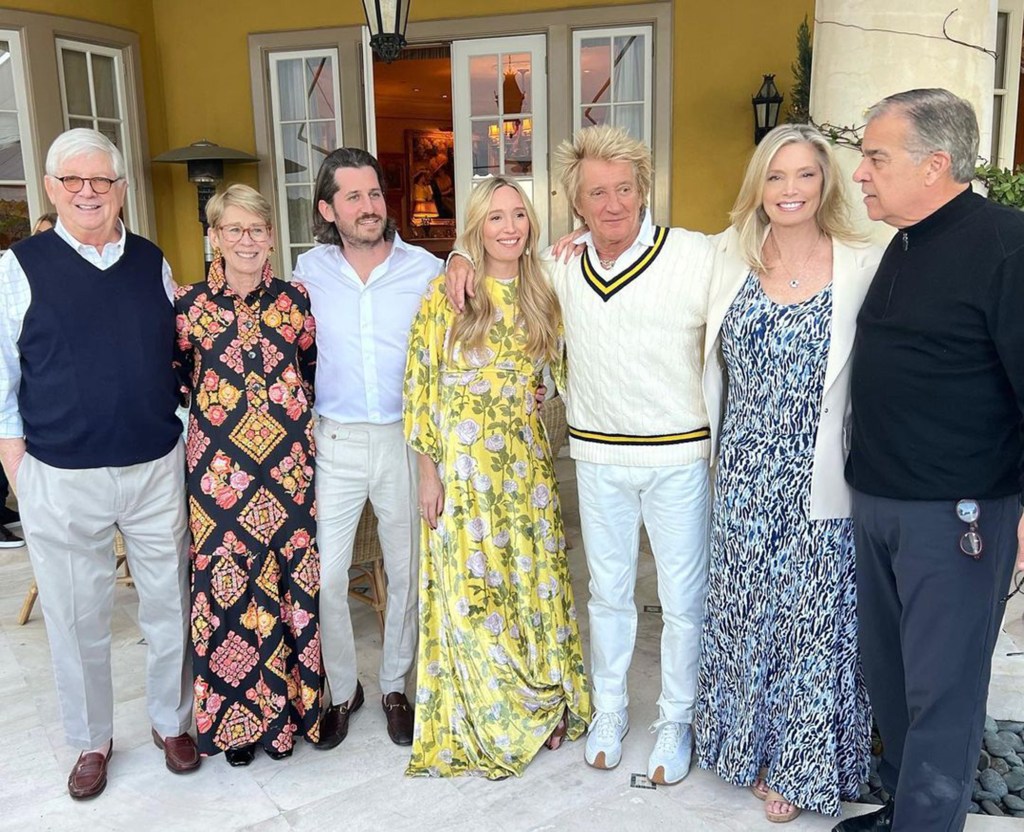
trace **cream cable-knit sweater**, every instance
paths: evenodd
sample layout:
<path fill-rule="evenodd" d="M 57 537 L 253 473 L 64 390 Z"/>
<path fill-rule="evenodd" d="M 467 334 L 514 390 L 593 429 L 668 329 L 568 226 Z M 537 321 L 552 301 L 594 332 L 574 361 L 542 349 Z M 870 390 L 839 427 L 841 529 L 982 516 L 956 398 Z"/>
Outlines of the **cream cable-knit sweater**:
<path fill-rule="evenodd" d="M 702 352 L 714 246 L 706 235 L 679 229 L 658 230 L 654 247 L 637 264 L 602 279 L 593 269 L 587 278 L 588 255 L 573 257 L 568 264 L 548 260 L 546 264 L 562 308 L 568 359 L 567 415 L 570 428 L 570 448 L 573 459 L 598 463 L 643 466 L 686 464 L 709 456 L 708 421 L 702 394 Z"/>

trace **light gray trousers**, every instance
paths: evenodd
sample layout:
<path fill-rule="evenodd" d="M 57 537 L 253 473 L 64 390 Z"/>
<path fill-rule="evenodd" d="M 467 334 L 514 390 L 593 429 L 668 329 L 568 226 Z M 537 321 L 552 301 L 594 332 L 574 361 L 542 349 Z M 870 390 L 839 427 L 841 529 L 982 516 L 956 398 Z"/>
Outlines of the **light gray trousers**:
<path fill-rule="evenodd" d="M 401 422 L 386 425 L 368 424 L 342 424 L 321 416 L 315 429 L 316 455 L 317 539 L 321 562 L 320 614 L 323 661 L 334 705 L 343 704 L 355 694 L 357 682 L 356 650 L 348 599 L 349 572 L 358 523 L 368 498 L 379 521 L 378 530 L 387 582 L 387 602 L 379 681 L 382 693 L 403 692 L 416 657 L 420 518 L 417 512 L 417 473 L 415 455 L 406 444 Z"/>
<path fill-rule="evenodd" d="M 129 564 L 139 596 L 138 620 L 147 644 L 147 707 L 152 726 L 163 736 L 176 736 L 189 728 L 192 708 L 190 654 L 188 650 L 189 586 L 188 540 L 184 488 L 184 449 L 180 441 L 168 455 L 154 461 L 131 466 L 84 469 L 56 469 L 26 454 L 17 477 L 19 510 L 38 589 L 50 647 L 67 743 L 82 750 L 100 747 L 113 737 L 113 693 L 111 669 L 111 623 L 115 586 L 114 527 L 124 536 Z"/>

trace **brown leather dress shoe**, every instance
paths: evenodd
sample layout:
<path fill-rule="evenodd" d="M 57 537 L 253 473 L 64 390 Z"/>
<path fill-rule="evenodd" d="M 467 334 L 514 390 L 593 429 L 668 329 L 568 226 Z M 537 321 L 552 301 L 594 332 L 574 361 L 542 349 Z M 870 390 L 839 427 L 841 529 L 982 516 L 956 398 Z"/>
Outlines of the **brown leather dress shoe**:
<path fill-rule="evenodd" d="M 404 746 L 411 745 L 413 741 L 414 712 L 403 692 L 392 692 L 382 697 L 382 706 L 386 717 L 387 729 L 390 740 L 397 745 Z"/>
<path fill-rule="evenodd" d="M 185 733 L 178 736 L 163 738 L 153 728 L 152 735 L 155 745 L 164 751 L 166 767 L 172 772 L 178 774 L 186 773 L 196 770 L 200 766 L 201 760 L 195 742 L 189 734 Z"/>
<path fill-rule="evenodd" d="M 320 728 L 320 738 L 314 747 L 320 750 L 328 750 L 334 748 L 347 737 L 349 717 L 364 704 L 364 695 L 361 683 L 357 682 L 356 691 L 351 701 L 340 705 L 333 705 L 322 713 Z"/>
<path fill-rule="evenodd" d="M 69 776 L 68 783 L 68 790 L 71 797 L 77 800 L 83 800 L 95 797 L 102 792 L 107 784 L 107 766 L 112 753 L 112 744 L 105 755 L 99 752 L 81 753 Z"/>

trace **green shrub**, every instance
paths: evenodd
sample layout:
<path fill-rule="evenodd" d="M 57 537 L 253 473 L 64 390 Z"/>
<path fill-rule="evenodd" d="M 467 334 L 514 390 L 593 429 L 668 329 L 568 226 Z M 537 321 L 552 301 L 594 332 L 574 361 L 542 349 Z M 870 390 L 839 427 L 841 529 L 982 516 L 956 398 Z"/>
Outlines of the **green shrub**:
<path fill-rule="evenodd" d="M 992 164 L 981 164 L 976 167 L 976 178 L 988 187 L 988 198 L 998 203 L 1018 208 L 1024 208 L 1024 166 L 1020 166 L 1013 170 L 998 167 Z"/>

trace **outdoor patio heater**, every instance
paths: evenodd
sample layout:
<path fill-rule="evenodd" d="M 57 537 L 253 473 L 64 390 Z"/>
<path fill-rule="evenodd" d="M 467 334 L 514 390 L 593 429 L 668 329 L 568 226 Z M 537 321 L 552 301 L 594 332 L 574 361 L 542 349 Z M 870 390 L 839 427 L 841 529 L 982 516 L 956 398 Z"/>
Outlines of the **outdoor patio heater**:
<path fill-rule="evenodd" d="M 153 158 L 153 162 L 182 163 L 187 164 L 188 180 L 196 184 L 198 195 L 198 218 L 202 228 L 204 247 L 204 265 L 203 278 L 207 274 L 213 259 L 212 247 L 207 236 L 208 226 L 205 209 L 208 201 L 215 193 L 217 183 L 224 179 L 224 162 L 256 162 L 259 158 L 244 151 L 223 147 L 204 139 L 187 146 L 168 151 Z"/>

